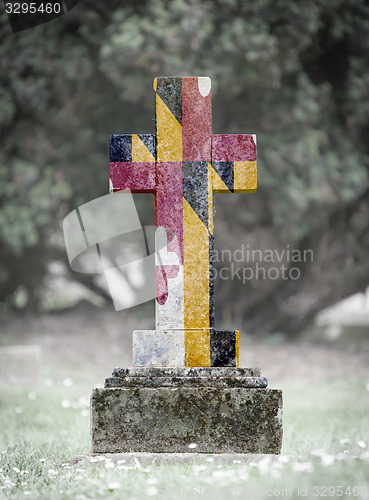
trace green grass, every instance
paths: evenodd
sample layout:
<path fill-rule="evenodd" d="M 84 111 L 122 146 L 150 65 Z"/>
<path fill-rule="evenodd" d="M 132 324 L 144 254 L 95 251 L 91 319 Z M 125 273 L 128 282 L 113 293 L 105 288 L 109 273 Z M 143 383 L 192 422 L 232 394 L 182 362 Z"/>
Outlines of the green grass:
<path fill-rule="evenodd" d="M 162 499 L 183 498 L 217 499 L 248 498 L 253 499 L 277 497 L 300 498 L 340 497 L 369 499 L 369 393 L 363 380 L 342 378 L 327 379 L 319 384 L 310 385 L 299 381 L 284 386 L 284 444 L 280 460 L 262 458 L 246 464 L 219 465 L 216 459 L 199 465 L 143 465 L 137 462 L 133 466 L 105 461 L 71 465 L 70 460 L 74 455 L 90 453 L 89 435 L 88 398 L 90 388 L 81 386 L 45 388 L 34 392 L 10 390 L 0 392 L 0 498 L 63 499 L 81 500 L 93 498 L 126 500 L 154 497 Z"/>

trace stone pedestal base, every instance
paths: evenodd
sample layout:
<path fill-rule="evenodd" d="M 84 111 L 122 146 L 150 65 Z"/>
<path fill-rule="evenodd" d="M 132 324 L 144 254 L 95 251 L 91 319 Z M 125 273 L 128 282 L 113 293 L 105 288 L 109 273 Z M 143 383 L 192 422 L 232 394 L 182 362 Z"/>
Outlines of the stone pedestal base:
<path fill-rule="evenodd" d="M 282 391 L 266 389 L 267 381 L 257 369 L 237 368 L 135 368 L 129 369 L 116 369 L 112 377 L 106 380 L 105 388 L 94 390 L 91 397 L 91 422 L 92 452 L 98 453 L 136 452 L 187 453 L 192 451 L 199 453 L 280 453 L 282 442 Z"/>
<path fill-rule="evenodd" d="M 213 328 L 206 329 L 172 329 L 150 330 L 137 330 L 133 332 L 133 363 L 135 367 L 210 367 L 238 367 L 239 361 L 239 330 L 217 330 Z"/>

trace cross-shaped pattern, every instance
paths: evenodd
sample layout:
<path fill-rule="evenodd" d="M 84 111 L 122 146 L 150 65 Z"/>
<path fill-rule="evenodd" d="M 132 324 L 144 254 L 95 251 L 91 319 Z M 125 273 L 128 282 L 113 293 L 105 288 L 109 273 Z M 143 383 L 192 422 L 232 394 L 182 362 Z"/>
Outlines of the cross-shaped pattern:
<path fill-rule="evenodd" d="M 156 331 L 134 331 L 134 365 L 141 366 L 238 366 L 239 331 L 219 331 L 214 328 L 213 192 L 238 193 L 252 192 L 256 190 L 256 139 L 254 135 L 213 135 L 211 120 L 211 83 L 208 77 L 157 77 L 154 82 L 156 109 L 156 134 L 112 135 L 110 141 L 110 179 L 113 192 L 129 188 L 132 192 L 151 193 L 155 194 L 155 214 L 157 259 L 156 266 Z"/>

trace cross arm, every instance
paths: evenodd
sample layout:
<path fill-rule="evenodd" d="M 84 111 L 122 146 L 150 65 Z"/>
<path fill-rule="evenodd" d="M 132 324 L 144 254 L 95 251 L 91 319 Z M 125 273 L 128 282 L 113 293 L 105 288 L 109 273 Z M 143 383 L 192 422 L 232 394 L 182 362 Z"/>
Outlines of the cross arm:
<path fill-rule="evenodd" d="M 211 162 L 212 170 L 212 186 L 214 192 L 254 192 L 257 188 L 256 142 L 256 136 L 249 134 L 235 134 L 231 135 L 212 135 L 212 158 Z"/>
<path fill-rule="evenodd" d="M 110 175 L 111 191 L 119 191 L 125 189 L 129 189 L 133 192 L 155 192 L 156 184 L 156 169 L 155 156 L 156 146 L 154 134 L 116 134 L 110 136 Z"/>

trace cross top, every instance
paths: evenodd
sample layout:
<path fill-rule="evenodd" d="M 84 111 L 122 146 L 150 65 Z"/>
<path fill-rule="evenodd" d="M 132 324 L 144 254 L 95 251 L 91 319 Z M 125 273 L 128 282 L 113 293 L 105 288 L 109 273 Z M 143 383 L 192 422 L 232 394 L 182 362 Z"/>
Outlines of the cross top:
<path fill-rule="evenodd" d="M 154 80 L 156 134 L 112 135 L 110 139 L 110 179 L 112 191 L 129 189 L 133 192 L 146 192 L 155 194 L 155 239 L 157 251 L 156 270 L 156 330 L 135 331 L 133 338 L 134 366 L 185 366 L 189 367 L 238 366 L 239 332 L 234 330 L 219 331 L 214 328 L 213 192 L 252 192 L 256 190 L 256 136 L 247 134 L 221 135 L 212 134 L 211 115 L 211 80 L 206 77 L 159 77 Z"/>

